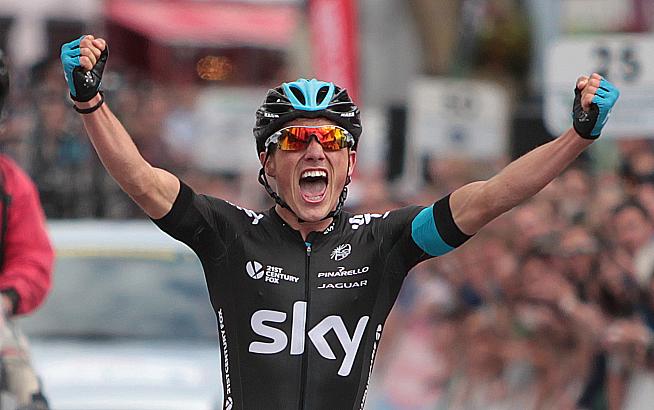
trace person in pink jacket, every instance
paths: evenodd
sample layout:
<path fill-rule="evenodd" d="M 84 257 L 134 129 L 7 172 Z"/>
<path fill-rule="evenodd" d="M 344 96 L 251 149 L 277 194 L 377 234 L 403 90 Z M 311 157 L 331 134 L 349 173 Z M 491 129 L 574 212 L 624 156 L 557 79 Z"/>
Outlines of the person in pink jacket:
<path fill-rule="evenodd" d="M 22 169 L 8 156 L 0 154 L 0 356 L 6 377 L 0 381 L 0 391 L 7 391 L 15 397 L 19 410 L 38 410 L 47 409 L 47 403 L 41 392 L 40 383 L 30 363 L 26 339 L 19 330 L 13 320 L 17 316 L 28 314 L 38 308 L 45 299 L 50 289 L 54 255 L 45 224 L 45 215 L 41 205 L 35 185 Z M 0 121 L 2 121 L 2 111 L 5 100 L 8 94 L 9 80 L 8 72 L 2 51 L 0 49 Z"/>

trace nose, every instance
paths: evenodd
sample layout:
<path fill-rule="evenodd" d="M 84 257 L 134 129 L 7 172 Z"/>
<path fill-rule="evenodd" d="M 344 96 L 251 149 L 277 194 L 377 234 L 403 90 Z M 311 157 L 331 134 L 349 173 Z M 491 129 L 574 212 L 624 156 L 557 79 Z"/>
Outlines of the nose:
<path fill-rule="evenodd" d="M 322 160 L 325 158 L 325 154 L 322 145 L 320 144 L 315 136 L 312 136 L 308 145 L 305 152 L 305 159 L 310 160 Z"/>

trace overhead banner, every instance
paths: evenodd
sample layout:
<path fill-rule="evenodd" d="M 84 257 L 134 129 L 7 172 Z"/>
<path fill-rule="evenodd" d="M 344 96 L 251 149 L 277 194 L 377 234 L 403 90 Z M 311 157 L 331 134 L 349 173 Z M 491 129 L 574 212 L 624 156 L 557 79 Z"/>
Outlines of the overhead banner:
<path fill-rule="evenodd" d="M 359 72 L 358 28 L 356 4 L 356 0 L 309 0 L 308 6 L 309 16 L 309 26 L 311 31 L 312 57 L 314 71 L 319 79 L 326 81 L 331 81 L 347 89 L 350 96 L 353 100 L 358 102 Z"/>

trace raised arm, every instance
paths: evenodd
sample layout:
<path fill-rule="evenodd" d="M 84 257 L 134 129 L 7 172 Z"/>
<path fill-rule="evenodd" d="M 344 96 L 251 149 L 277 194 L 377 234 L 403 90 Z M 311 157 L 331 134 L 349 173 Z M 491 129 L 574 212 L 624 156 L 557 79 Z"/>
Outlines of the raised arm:
<path fill-rule="evenodd" d="M 174 175 L 162 169 L 151 166 L 141 155 L 128 133 L 103 100 L 103 96 L 98 92 L 101 78 L 108 55 L 108 47 L 103 39 L 88 35 L 64 45 L 61 52 L 61 57 L 67 82 L 70 89 L 71 97 L 82 116 L 83 123 L 93 145 L 106 169 L 126 193 L 151 217 L 157 219 L 167 214 L 176 198 L 180 188 L 179 181 Z"/>
<path fill-rule="evenodd" d="M 452 193 L 450 203 L 454 220 L 459 228 L 466 234 L 473 234 L 490 221 L 534 195 L 542 189 L 558 175 L 582 152 L 598 137 L 612 107 L 619 95 L 619 91 L 610 83 L 596 73 L 589 77 L 580 77 L 577 81 L 575 92 L 576 96 L 573 111 L 573 127 L 563 133 L 560 137 L 533 150 L 511 163 L 495 176 L 486 181 L 473 182 L 460 188 Z"/>

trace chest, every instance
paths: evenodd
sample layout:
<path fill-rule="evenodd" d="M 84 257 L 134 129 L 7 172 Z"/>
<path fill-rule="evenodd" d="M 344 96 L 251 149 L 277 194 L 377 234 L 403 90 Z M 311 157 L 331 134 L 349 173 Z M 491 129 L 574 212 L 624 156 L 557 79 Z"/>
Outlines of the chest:
<path fill-rule="evenodd" d="M 367 241 L 353 235 L 336 239 L 318 238 L 304 244 L 301 240 L 281 240 L 273 241 L 260 237 L 245 238 L 230 253 L 230 264 L 236 270 L 229 273 L 236 282 L 240 295 L 250 295 L 247 299 L 256 301 L 256 306 L 268 306 L 288 309 L 297 301 L 306 302 L 307 314 L 328 315 L 355 309 L 360 310 L 370 305 L 382 284 L 384 273 L 384 262 L 374 241 Z"/>

